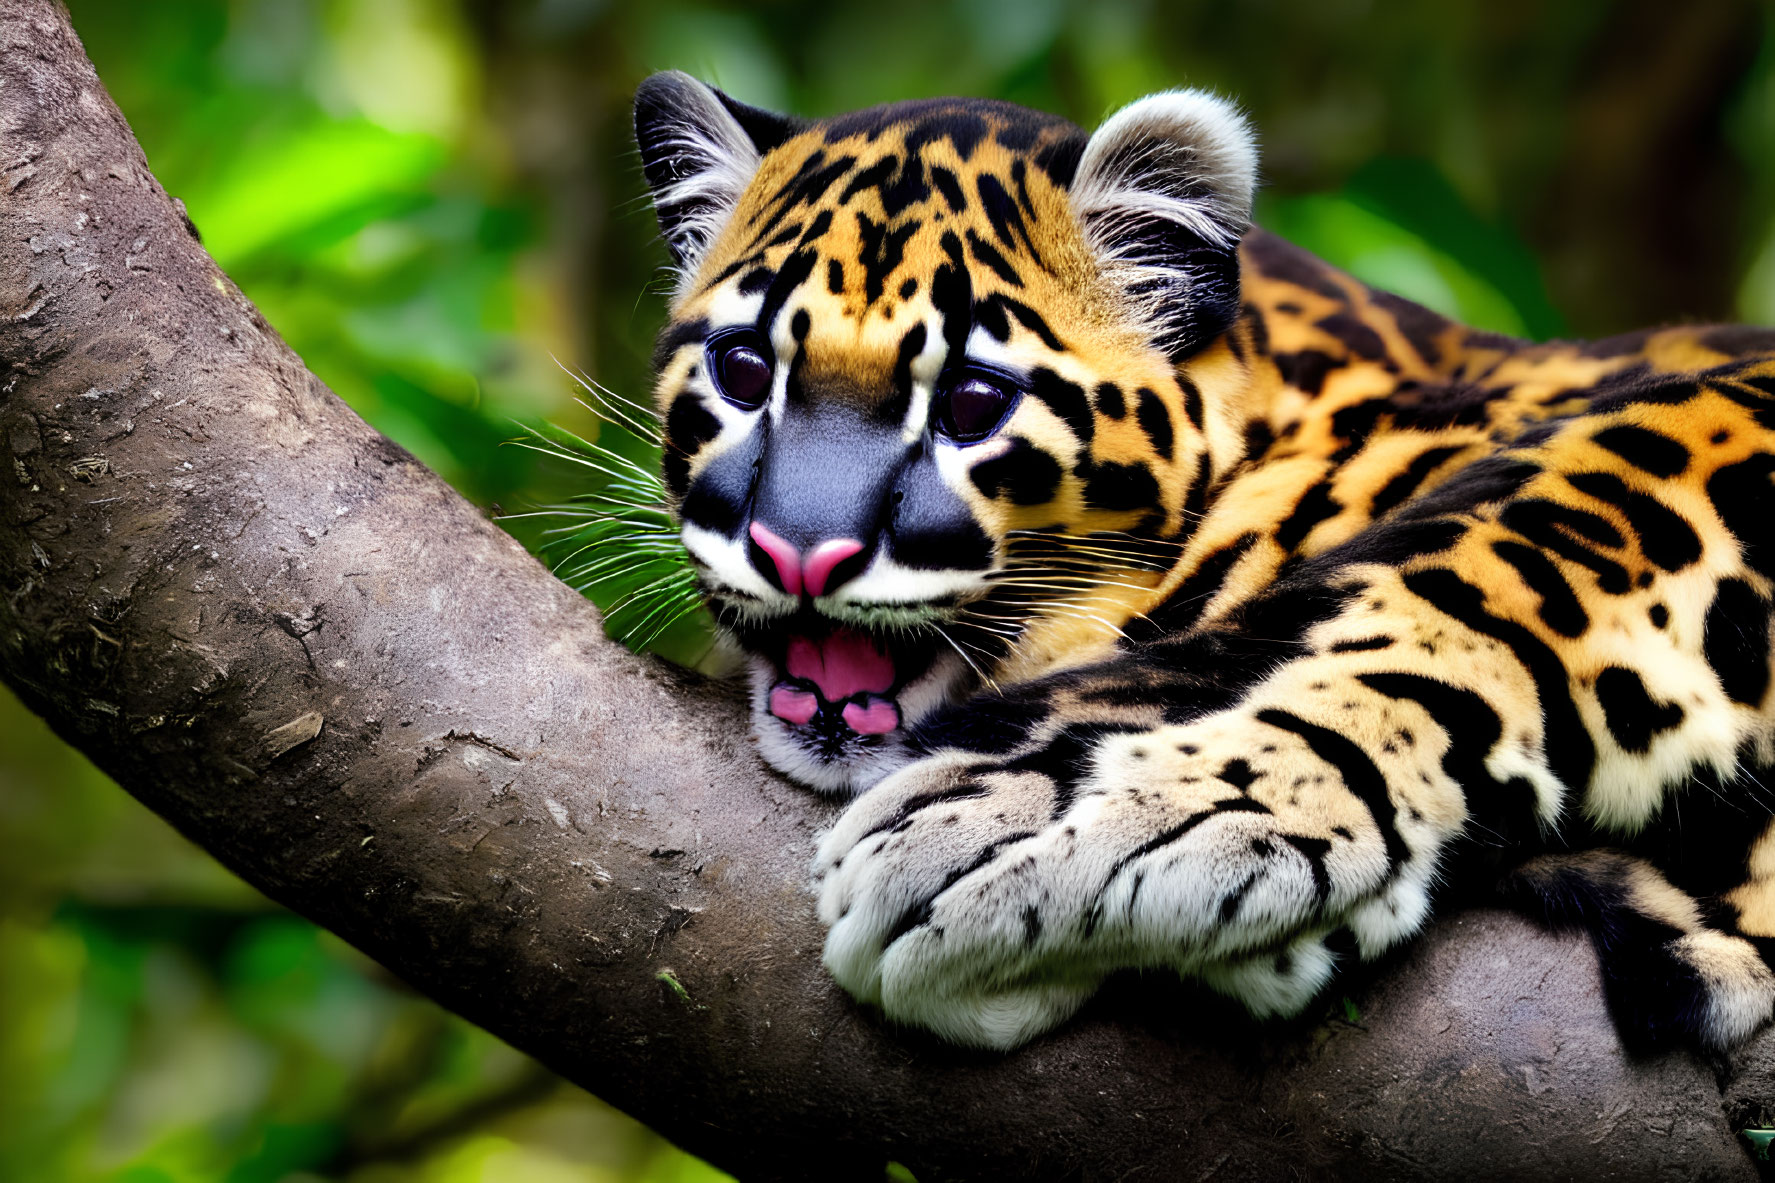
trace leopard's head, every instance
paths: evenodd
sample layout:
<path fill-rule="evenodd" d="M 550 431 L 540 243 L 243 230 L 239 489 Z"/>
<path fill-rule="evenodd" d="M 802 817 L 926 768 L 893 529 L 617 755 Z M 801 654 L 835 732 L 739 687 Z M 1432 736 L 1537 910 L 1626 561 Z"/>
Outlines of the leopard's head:
<path fill-rule="evenodd" d="M 656 353 L 656 399 L 665 434 L 664 480 L 688 550 L 719 621 L 749 656 L 755 730 L 767 760 L 822 791 L 856 792 L 919 754 L 919 725 L 963 693 L 1104 655 L 1130 619 L 1149 606 L 1238 429 L 1239 410 L 1226 404 L 1241 369 L 1224 336 L 1239 311 L 1238 242 L 1248 223 L 1257 158 L 1245 121 L 1229 103 L 1201 92 L 1162 93 L 1131 104 L 1090 135 L 1062 120 L 1004 103 L 959 98 L 897 103 L 827 120 L 802 121 L 749 107 L 678 72 L 650 77 L 636 95 L 636 140 L 679 282 Z"/>

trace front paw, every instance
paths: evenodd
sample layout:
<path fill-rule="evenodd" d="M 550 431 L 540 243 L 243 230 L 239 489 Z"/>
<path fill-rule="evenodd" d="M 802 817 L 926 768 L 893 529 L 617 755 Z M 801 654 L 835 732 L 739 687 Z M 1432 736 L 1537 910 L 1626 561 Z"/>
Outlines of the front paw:
<path fill-rule="evenodd" d="M 1080 1006 L 1106 974 L 1124 968 L 1167 968 L 1237 997 L 1256 1015 L 1294 1014 L 1321 988 L 1334 968 L 1326 937 L 1348 927 L 1360 948 L 1380 948 L 1421 921 L 1423 893 L 1417 875 L 1389 873 L 1383 838 L 1362 805 L 1288 744 L 1212 725 L 1107 738 L 1085 767 L 1050 761 L 1047 772 L 957 754 L 928 759 L 897 774 L 855 802 L 824 841 L 818 856 L 822 919 L 830 925 L 825 963 L 841 984 L 894 1019 L 930 1028 L 959 1043 L 1010 1047 L 1060 1022 Z M 1224 750 L 1251 752 L 1251 759 L 1223 757 Z"/>
<path fill-rule="evenodd" d="M 925 1027 L 956 1043 L 1010 1049 L 1066 1019 L 1091 996 L 1103 972 L 1085 961 L 1058 964 L 1041 938 L 1045 912 L 1060 903 L 1051 871 L 1066 864 L 1065 851 L 1077 832 L 1054 823 L 1066 807 L 1054 782 L 1040 773 L 1007 771 L 966 756 L 945 756 L 922 761 L 882 783 L 850 807 L 822 843 L 816 859 L 820 916 L 830 927 L 823 960 L 835 979 L 858 999 L 877 1004 L 894 1021 Z"/>

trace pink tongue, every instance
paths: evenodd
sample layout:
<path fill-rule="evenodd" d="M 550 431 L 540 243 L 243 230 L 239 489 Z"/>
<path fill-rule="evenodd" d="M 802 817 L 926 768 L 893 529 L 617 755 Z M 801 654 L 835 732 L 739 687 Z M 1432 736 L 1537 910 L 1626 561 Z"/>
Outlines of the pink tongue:
<path fill-rule="evenodd" d="M 846 630 L 834 633 L 818 644 L 805 636 L 790 638 L 785 667 L 790 676 L 814 682 L 827 702 L 838 703 L 859 692 L 886 693 L 894 682 L 893 660 L 878 649 L 866 635 Z"/>

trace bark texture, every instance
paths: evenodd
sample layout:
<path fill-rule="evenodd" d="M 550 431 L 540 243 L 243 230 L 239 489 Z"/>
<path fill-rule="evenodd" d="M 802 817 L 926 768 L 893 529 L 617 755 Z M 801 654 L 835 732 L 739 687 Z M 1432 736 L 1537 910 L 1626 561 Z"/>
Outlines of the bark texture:
<path fill-rule="evenodd" d="M 760 768 L 735 698 L 607 642 L 594 611 L 405 452 L 369 428 L 317 381 L 204 253 L 180 206 L 161 189 L 53 0 L 0 1 L 0 675 L 67 738 L 141 799 L 269 895 L 350 940 L 419 988 L 723 1167 L 746 1177 L 867 1177 L 893 1158 L 929 1180 L 1017 1176 L 1163 1179 L 1570 1177 L 1755 1178 L 1734 1133 L 1775 1101 L 1775 1043 L 1765 1038 L 1731 1065 L 1624 1059 L 1604 1011 L 1589 947 L 1491 911 L 1452 916 L 1317 1021 L 1260 1029 L 1190 990 L 1149 981 L 1116 983 L 1080 1022 L 1014 1056 L 977 1056 L 883 1027 L 825 980 L 805 873 L 827 807 Z"/>

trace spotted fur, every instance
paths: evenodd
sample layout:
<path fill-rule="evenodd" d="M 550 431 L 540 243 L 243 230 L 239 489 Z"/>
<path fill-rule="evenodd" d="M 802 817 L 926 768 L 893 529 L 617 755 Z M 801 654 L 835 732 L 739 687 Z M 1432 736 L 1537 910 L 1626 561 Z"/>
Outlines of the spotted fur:
<path fill-rule="evenodd" d="M 902 103 L 808 124 L 744 107 L 682 75 L 659 75 L 639 95 L 636 132 L 683 283 L 657 354 L 667 487 L 712 603 L 750 660 L 756 734 L 765 757 L 805 784 L 857 797 L 822 843 L 816 867 L 829 970 L 857 997 L 960 1042 L 1007 1048 L 1063 1020 L 1114 970 L 1154 966 L 1199 978 L 1263 1015 L 1299 1012 L 1344 960 L 1373 958 L 1418 931 L 1437 901 L 1496 889 L 1594 937 L 1623 1036 L 1643 1046 L 1733 1046 L 1775 1009 L 1775 829 L 1771 828 L 1770 608 L 1775 566 L 1775 331 L 1688 327 L 1544 346 L 1471 330 L 1350 277 L 1247 224 L 1256 163 L 1252 135 L 1232 105 L 1196 91 L 1150 97 L 1091 134 L 1020 107 L 965 99 Z M 949 430 L 968 373 L 1015 387 L 1009 412 L 984 439 Z M 754 407 L 721 393 L 732 332 L 768 355 L 769 387 Z"/>

